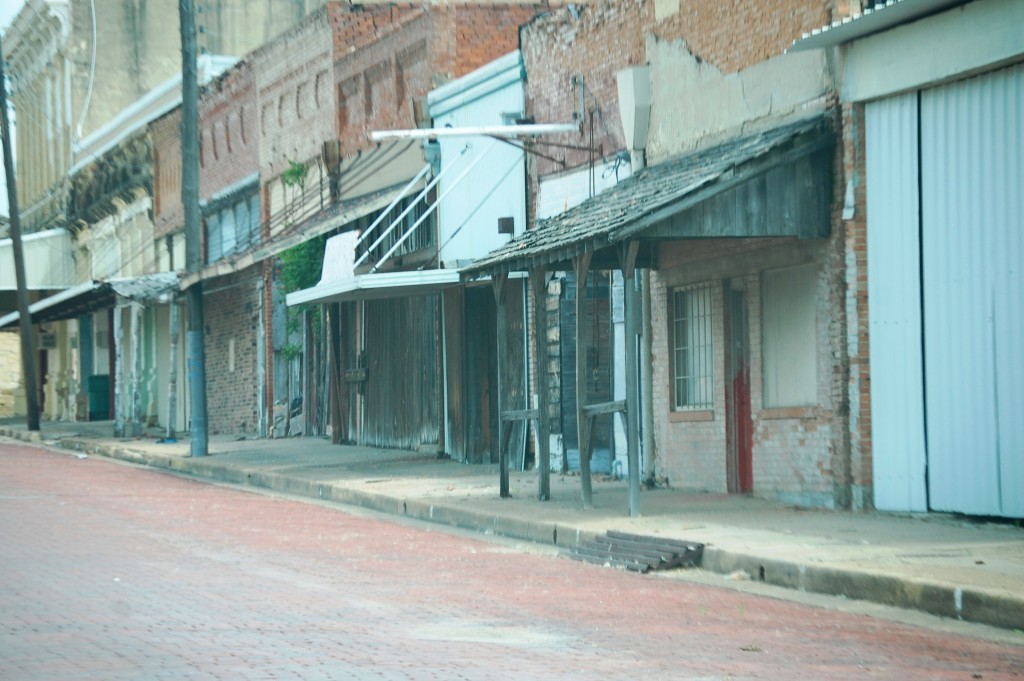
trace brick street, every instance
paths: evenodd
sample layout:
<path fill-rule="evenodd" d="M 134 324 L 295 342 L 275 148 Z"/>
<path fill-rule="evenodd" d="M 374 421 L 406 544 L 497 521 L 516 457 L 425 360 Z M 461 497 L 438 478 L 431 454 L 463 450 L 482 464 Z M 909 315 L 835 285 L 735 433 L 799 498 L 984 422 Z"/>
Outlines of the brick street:
<path fill-rule="evenodd" d="M 510 678 L 1010 679 L 1024 676 L 1024 648 L 687 583 L 642 576 L 514 550 L 505 545 L 345 513 L 337 509 L 227 489 L 115 463 L 0 442 L 0 678 L 12 681 L 70 679 L 477 679 Z"/>

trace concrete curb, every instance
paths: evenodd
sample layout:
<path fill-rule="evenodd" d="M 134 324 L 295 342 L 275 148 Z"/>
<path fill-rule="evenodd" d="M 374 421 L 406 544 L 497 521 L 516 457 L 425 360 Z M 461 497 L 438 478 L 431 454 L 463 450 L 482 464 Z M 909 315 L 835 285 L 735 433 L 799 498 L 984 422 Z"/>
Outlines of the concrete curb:
<path fill-rule="evenodd" d="M 75 451 L 172 471 L 201 479 L 245 486 L 361 507 L 383 513 L 567 549 L 594 538 L 595 532 L 551 521 L 522 519 L 418 499 L 402 498 L 378 492 L 366 492 L 339 485 L 220 463 L 212 458 L 199 459 L 142 452 L 125 447 L 104 445 L 85 439 L 67 438 L 51 441 L 42 439 L 38 433 L 0 428 L 0 435 L 36 444 L 44 443 Z M 1020 628 L 1024 620 L 1024 598 L 967 587 L 963 588 L 899 576 L 781 560 L 708 546 L 703 553 L 702 569 L 725 575 L 742 571 L 753 580 L 796 590 L 850 598 L 925 612 L 934 615 L 1010 629 Z"/>

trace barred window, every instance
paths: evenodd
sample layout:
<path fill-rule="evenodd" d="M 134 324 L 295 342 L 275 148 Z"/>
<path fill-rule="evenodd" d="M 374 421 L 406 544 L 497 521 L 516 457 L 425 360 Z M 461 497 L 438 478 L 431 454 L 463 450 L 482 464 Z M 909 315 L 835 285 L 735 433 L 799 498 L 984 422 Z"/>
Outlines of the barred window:
<path fill-rule="evenodd" d="M 712 289 L 709 284 L 677 289 L 673 294 L 672 324 L 673 346 L 673 387 L 674 409 L 679 410 L 713 409 Z"/>

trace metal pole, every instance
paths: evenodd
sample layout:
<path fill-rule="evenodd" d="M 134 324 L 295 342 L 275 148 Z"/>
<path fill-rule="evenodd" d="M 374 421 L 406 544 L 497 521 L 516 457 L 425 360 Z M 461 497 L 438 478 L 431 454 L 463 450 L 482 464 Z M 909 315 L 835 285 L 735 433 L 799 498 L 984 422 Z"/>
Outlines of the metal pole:
<path fill-rule="evenodd" d="M 635 267 L 639 242 L 631 241 L 620 246 L 620 258 L 624 283 L 625 340 L 627 423 L 628 494 L 630 516 L 640 516 L 639 432 L 640 424 L 639 414 L 638 367 L 638 344 L 640 333 L 640 300 Z"/>
<path fill-rule="evenodd" d="M 193 0 L 179 0 L 182 60 L 182 200 L 185 214 L 186 268 L 190 275 L 198 272 L 201 266 L 199 192 L 197 55 Z M 192 412 L 191 425 L 191 455 L 195 457 L 208 455 L 208 445 L 203 300 L 202 282 L 198 277 L 186 292 L 188 308 L 187 357 Z"/>
<path fill-rule="evenodd" d="M 519 137 L 538 136 L 562 133 L 579 133 L 580 125 L 576 123 L 566 123 L 564 124 L 530 124 L 443 128 L 373 131 L 369 134 L 372 141 L 382 141 L 392 139 L 429 139 L 474 136 Z"/>
<path fill-rule="evenodd" d="M 0 43 L 0 124 L 3 140 L 3 154 L 7 186 L 10 217 L 10 229 L 15 268 L 20 331 L 23 378 L 26 394 L 27 416 L 27 427 L 29 431 L 40 431 L 40 412 L 36 387 L 35 363 L 31 340 L 31 325 L 20 224 L 20 216 L 17 199 L 15 171 L 13 163 L 7 107 L 6 82 L 2 54 L 2 43 Z"/>

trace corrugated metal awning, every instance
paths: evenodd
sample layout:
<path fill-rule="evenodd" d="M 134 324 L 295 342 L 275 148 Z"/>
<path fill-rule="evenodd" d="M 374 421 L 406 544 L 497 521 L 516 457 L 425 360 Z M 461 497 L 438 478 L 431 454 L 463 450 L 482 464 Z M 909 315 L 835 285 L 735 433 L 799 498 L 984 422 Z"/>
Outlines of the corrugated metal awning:
<path fill-rule="evenodd" d="M 104 281 L 90 281 L 64 290 L 30 305 L 29 312 L 32 323 L 41 323 L 75 318 L 116 305 L 118 297 L 143 302 L 158 301 L 179 288 L 178 273 L 168 272 L 127 278 L 121 278 Z M 20 318 L 18 311 L 0 317 L 0 329 L 17 324 Z"/>
<path fill-rule="evenodd" d="M 790 47 L 788 52 L 833 47 L 919 19 L 956 5 L 965 4 L 965 0 L 889 0 L 888 2 L 876 4 L 874 8 L 866 10 L 861 14 L 851 16 L 805 34 Z"/>

